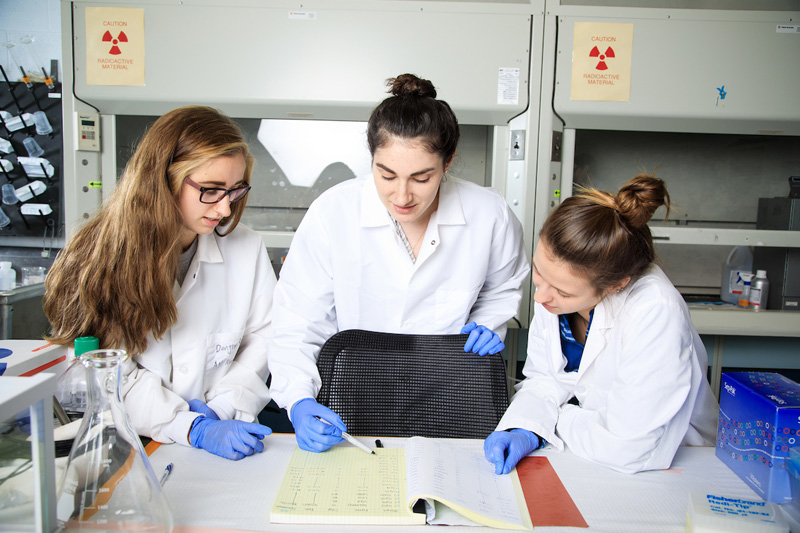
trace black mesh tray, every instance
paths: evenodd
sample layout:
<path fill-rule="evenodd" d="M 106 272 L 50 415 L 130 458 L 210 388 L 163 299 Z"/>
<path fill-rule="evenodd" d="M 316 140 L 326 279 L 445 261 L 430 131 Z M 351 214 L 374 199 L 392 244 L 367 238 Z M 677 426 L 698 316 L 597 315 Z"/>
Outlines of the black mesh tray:
<path fill-rule="evenodd" d="M 468 335 L 414 335 L 379 333 L 360 330 L 346 330 L 331 337 L 322 348 L 317 362 L 323 384 L 317 400 L 340 415 L 351 433 L 355 435 L 408 437 L 415 436 L 450 438 L 484 438 L 493 431 L 508 406 L 508 391 L 505 362 L 500 354 L 480 356 L 462 351 Z"/>

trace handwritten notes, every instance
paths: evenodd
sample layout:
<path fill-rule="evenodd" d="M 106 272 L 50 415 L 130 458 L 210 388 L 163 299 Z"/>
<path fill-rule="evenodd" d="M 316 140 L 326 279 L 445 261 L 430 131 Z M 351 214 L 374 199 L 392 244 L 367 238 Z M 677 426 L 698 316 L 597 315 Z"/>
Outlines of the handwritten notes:
<path fill-rule="evenodd" d="M 411 511 L 418 500 L 425 500 L 429 523 L 477 524 L 506 529 L 533 529 L 516 472 L 502 476 L 495 476 L 493 465 L 484 458 L 480 442 L 471 448 L 437 439 L 414 437 L 405 441 L 405 448 L 376 448 L 377 455 L 369 455 L 356 448 L 340 446 L 319 454 L 295 449 L 271 511 L 270 520 L 275 523 L 341 524 L 426 524 L 426 514 Z"/>
<path fill-rule="evenodd" d="M 414 437 L 406 443 L 407 491 L 410 503 L 417 499 L 435 500 L 456 511 L 474 522 L 491 527 L 509 529 L 532 529 L 530 519 L 520 506 L 521 496 L 521 487 L 515 471 L 510 475 L 498 476 L 494 474 L 494 466 L 485 459 L 482 453 L 449 444 L 444 441 Z"/>
<path fill-rule="evenodd" d="M 404 502 L 406 481 L 404 449 L 376 448 L 376 455 L 366 454 L 359 449 L 346 447 L 335 447 L 323 453 L 306 452 L 299 449 L 294 451 L 271 512 L 271 522 L 283 523 L 346 524 L 425 524 L 425 514 L 413 514 Z"/>

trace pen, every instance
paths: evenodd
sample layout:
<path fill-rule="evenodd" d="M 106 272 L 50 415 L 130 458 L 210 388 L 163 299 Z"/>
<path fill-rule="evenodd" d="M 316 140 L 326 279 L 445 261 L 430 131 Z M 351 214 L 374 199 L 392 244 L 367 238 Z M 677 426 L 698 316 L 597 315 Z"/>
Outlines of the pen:
<path fill-rule="evenodd" d="M 171 472 L 173 467 L 173 463 L 169 463 L 166 467 L 164 472 L 160 480 L 160 485 L 163 486 L 164 484 Z"/>
<path fill-rule="evenodd" d="M 375 454 L 375 452 L 367 446 L 353 436 L 346 432 L 341 432 L 341 436 L 346 440 L 355 446 L 366 452 L 371 454 Z M 332 425 L 327 421 L 319 417 L 315 417 L 319 420 L 327 424 Z"/>

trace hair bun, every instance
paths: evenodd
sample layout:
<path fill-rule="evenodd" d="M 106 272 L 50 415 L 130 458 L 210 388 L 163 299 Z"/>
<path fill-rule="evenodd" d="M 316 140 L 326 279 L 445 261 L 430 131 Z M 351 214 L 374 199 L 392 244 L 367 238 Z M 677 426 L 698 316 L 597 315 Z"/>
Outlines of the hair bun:
<path fill-rule="evenodd" d="M 428 80 L 422 79 L 412 74 L 401 74 L 403 75 L 388 79 L 386 83 L 390 88 L 389 92 L 395 96 L 412 96 L 436 98 L 437 94 L 434 85 Z"/>
<path fill-rule="evenodd" d="M 646 174 L 640 174 L 631 179 L 620 189 L 615 198 L 616 208 L 622 217 L 633 227 L 645 227 L 659 206 L 666 205 L 668 212 L 670 204 L 669 195 L 663 180 Z"/>

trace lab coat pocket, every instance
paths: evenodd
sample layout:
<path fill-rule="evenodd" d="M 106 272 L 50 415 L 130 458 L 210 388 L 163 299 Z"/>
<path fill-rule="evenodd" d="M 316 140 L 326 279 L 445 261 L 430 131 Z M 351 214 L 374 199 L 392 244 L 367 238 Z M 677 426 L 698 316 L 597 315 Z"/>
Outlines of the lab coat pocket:
<path fill-rule="evenodd" d="M 435 319 L 438 329 L 444 332 L 448 332 L 458 330 L 465 325 L 480 288 L 481 287 L 471 290 L 466 290 L 440 289 L 436 291 L 436 302 Z"/>
<path fill-rule="evenodd" d="M 232 332 L 226 332 L 216 333 L 208 336 L 206 344 L 206 375 L 224 374 L 233 361 L 238 351 L 240 345 L 244 330 Z"/>

